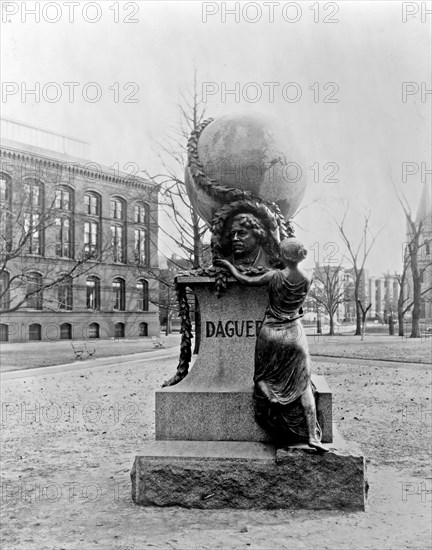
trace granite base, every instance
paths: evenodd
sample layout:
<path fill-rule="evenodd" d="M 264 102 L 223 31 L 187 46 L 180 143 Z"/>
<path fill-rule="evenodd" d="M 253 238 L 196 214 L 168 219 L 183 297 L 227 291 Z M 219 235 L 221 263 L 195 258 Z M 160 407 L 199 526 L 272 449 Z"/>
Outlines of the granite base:
<path fill-rule="evenodd" d="M 131 474 L 132 484 L 132 497 L 135 503 L 145 506 L 178 506 L 203 509 L 234 508 L 241 509 L 313 509 L 364 510 L 366 494 L 365 460 L 358 447 L 352 444 L 348 445 L 338 436 L 337 441 L 330 446 L 330 453 L 320 454 L 304 445 L 296 445 L 279 449 L 270 444 L 253 442 L 175 441 L 145 441 L 142 455 L 136 456 Z"/>

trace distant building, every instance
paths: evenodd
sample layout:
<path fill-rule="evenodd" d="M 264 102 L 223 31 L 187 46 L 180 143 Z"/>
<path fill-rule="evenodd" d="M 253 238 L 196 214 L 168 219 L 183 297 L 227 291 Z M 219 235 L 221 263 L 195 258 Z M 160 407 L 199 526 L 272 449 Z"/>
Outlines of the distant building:
<path fill-rule="evenodd" d="M 23 254 L 7 262 L 0 278 L 0 284 L 4 289 L 17 273 L 25 270 L 28 285 L 39 285 L 43 278 L 67 271 L 76 261 L 78 252 L 100 254 L 97 259 L 87 260 L 91 264 L 88 272 L 30 297 L 18 310 L 3 314 L 0 327 L 0 340 L 13 341 L 101 338 L 137 338 L 143 336 L 159 335 L 160 328 L 157 302 L 159 283 L 146 276 L 146 268 L 157 268 L 158 216 L 158 196 L 155 184 L 151 181 L 99 165 L 89 159 L 87 144 L 79 140 L 3 118 L 0 169 L 0 204 L 2 211 L 2 239 L 10 248 L 24 229 L 54 206 L 56 217 L 41 230 L 29 236 Z M 3 295 L 2 310 L 23 290 L 10 284 L 9 296 Z"/>
<path fill-rule="evenodd" d="M 421 280 L 421 292 L 432 287 L 432 212 L 431 197 L 429 189 L 429 184 L 425 182 L 419 204 L 415 220 L 418 227 L 420 220 L 424 226 L 421 234 L 420 247 L 418 258 L 418 263 L 419 271 L 423 272 Z M 432 291 L 423 294 L 421 302 L 420 318 L 428 323 L 432 321 Z M 406 285 L 405 294 L 412 296 L 412 282 L 410 269 L 408 269 L 408 276 Z M 406 235 L 406 242 L 409 243 L 412 238 L 412 233 L 409 225 L 407 222 Z"/>
<path fill-rule="evenodd" d="M 383 321 L 387 321 L 388 316 L 392 314 L 397 317 L 398 300 L 399 294 L 399 284 L 395 275 L 386 274 L 381 277 L 370 277 L 368 282 L 369 284 L 369 292 L 371 307 L 370 311 L 368 313 L 368 318 L 375 318 Z"/>

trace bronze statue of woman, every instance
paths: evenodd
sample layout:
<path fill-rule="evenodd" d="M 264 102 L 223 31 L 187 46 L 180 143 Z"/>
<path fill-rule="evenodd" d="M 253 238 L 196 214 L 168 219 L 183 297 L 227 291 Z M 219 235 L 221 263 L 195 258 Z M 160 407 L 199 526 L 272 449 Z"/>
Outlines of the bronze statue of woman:
<path fill-rule="evenodd" d="M 242 275 L 228 260 L 216 260 L 215 264 L 226 266 L 234 277 L 242 284 L 255 285 L 268 285 L 269 299 L 262 326 L 256 342 L 254 375 L 256 411 L 257 420 L 263 427 L 272 432 L 275 439 L 281 443 L 289 443 L 293 436 L 299 439 L 306 439 L 309 446 L 320 452 L 329 451 L 320 441 L 320 431 L 316 418 L 316 410 L 311 379 L 310 357 L 305 333 L 300 320 L 303 314 L 302 306 L 310 287 L 311 281 L 297 265 L 306 257 L 307 251 L 296 238 L 287 238 L 280 244 L 280 252 L 283 269 L 271 270 L 261 275 L 255 276 Z"/>

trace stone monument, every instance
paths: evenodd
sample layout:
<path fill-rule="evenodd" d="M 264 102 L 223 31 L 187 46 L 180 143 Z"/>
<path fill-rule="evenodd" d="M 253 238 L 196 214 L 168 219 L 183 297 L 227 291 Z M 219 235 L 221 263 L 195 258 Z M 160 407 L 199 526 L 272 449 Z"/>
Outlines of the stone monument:
<path fill-rule="evenodd" d="M 164 506 L 176 505 L 200 508 L 300 508 L 362 510 L 365 504 L 365 459 L 355 444 L 344 442 L 332 424 L 332 395 L 324 377 L 310 375 L 310 361 L 305 334 L 300 320 L 302 304 L 310 284 L 297 265 L 306 252 L 294 237 L 289 219 L 299 206 L 305 187 L 300 155 L 292 146 L 293 140 L 263 116 L 231 115 L 202 123 L 192 134 L 188 144 L 187 188 L 191 203 L 211 228 L 213 264 L 179 276 L 176 281 L 182 322 L 180 358 L 176 373 L 156 393 L 156 418 L 155 441 L 145 441 L 131 472 L 133 500 L 138 504 Z M 188 287 L 198 299 L 201 313 L 201 345 L 194 362 L 191 355 L 191 327 L 186 291 Z"/>

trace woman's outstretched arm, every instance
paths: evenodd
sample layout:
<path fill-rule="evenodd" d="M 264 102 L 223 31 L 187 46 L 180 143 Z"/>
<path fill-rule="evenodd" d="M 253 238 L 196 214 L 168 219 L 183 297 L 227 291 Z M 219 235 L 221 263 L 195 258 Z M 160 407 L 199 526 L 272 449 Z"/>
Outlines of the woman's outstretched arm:
<path fill-rule="evenodd" d="M 261 275 L 253 276 L 248 276 L 244 275 L 237 270 L 236 267 L 227 260 L 217 259 L 214 263 L 219 266 L 223 265 L 223 266 L 227 267 L 230 272 L 236 280 L 243 284 L 254 286 L 258 286 L 265 285 L 269 283 L 273 277 L 276 271 L 275 270 L 271 270 Z"/>

